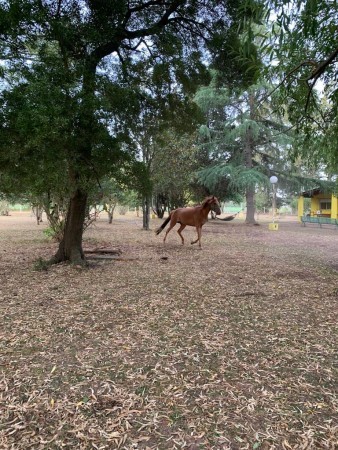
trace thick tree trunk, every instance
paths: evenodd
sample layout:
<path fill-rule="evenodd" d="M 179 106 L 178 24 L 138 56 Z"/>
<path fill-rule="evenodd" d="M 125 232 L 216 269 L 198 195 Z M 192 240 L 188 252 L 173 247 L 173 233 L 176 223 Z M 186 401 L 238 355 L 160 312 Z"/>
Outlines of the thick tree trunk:
<path fill-rule="evenodd" d="M 85 259 L 82 244 L 83 228 L 86 214 L 87 198 L 87 193 L 78 189 L 77 189 L 70 201 L 67 213 L 64 234 L 59 246 L 58 250 L 54 257 L 51 259 L 51 263 L 57 263 L 65 261 L 69 261 L 76 264 L 85 264 Z"/>
<path fill-rule="evenodd" d="M 253 189 L 247 189 L 246 192 L 246 203 L 247 207 L 246 218 L 245 223 L 250 224 L 256 224 L 255 215 L 254 193 Z"/>

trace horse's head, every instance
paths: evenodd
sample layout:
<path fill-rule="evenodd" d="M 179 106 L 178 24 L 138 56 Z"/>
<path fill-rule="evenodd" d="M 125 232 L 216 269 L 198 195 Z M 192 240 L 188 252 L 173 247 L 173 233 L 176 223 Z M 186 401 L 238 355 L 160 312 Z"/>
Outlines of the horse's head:
<path fill-rule="evenodd" d="M 220 215 L 221 214 L 221 210 L 219 202 L 217 198 L 218 197 L 212 196 L 209 203 L 211 210 L 215 212 L 216 215 Z"/>

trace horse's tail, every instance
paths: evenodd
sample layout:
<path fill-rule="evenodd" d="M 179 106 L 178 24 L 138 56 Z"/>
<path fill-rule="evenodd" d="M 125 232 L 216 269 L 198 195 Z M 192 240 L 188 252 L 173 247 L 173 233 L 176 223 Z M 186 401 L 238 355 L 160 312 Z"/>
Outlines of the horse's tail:
<path fill-rule="evenodd" d="M 170 220 L 171 218 L 171 214 L 169 214 L 168 219 L 167 217 L 165 221 L 164 221 L 160 227 L 155 230 L 156 235 L 160 234 L 161 232 L 166 226 Z"/>

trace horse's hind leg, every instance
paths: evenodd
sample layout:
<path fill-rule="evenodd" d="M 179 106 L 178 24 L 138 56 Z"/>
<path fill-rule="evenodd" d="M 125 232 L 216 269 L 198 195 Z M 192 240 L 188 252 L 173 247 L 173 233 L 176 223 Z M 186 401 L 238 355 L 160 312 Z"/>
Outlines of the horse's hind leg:
<path fill-rule="evenodd" d="M 176 225 L 177 221 L 174 217 L 173 217 L 170 222 L 170 225 L 164 237 L 163 241 L 165 244 L 166 239 L 168 234 L 175 225 Z"/>
<path fill-rule="evenodd" d="M 182 234 L 181 233 L 184 229 L 187 226 L 183 224 L 181 224 L 179 230 L 178 228 L 177 232 L 181 238 L 182 242 L 182 245 L 184 245 L 184 239 Z"/>

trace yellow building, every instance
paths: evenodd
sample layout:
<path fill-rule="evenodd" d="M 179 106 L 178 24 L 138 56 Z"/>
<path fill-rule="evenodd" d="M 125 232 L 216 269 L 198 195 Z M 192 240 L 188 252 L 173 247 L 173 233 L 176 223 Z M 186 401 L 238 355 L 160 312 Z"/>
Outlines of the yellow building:
<path fill-rule="evenodd" d="M 298 218 L 301 222 L 301 218 L 305 216 L 312 217 L 325 217 L 333 219 L 338 219 L 338 197 L 332 193 L 325 192 L 325 191 L 318 188 L 303 192 L 300 196 L 298 200 Z M 311 198 L 310 210 L 304 212 L 304 198 Z"/>

